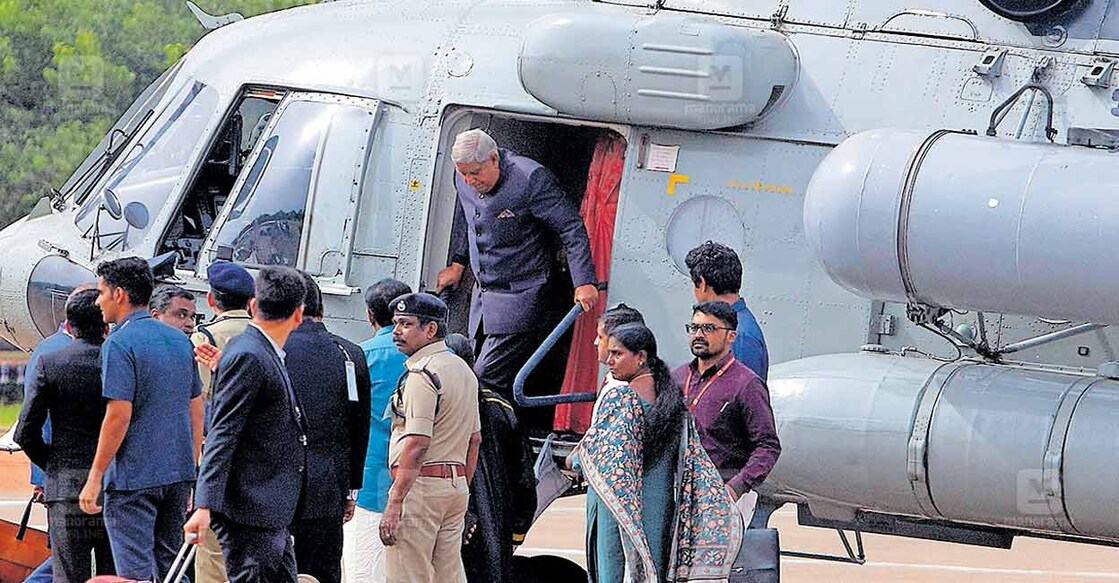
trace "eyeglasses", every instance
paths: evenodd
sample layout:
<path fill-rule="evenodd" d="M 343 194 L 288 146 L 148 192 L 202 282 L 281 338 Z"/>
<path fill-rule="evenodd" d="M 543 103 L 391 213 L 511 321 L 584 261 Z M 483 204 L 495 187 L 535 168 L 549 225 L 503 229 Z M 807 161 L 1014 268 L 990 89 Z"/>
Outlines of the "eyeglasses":
<path fill-rule="evenodd" d="M 706 336 L 707 335 L 712 334 L 718 330 L 733 330 L 733 328 L 717 326 L 713 324 L 693 324 L 689 323 L 684 326 L 686 332 L 690 335 L 696 335 L 697 333 L 701 333 Z"/>

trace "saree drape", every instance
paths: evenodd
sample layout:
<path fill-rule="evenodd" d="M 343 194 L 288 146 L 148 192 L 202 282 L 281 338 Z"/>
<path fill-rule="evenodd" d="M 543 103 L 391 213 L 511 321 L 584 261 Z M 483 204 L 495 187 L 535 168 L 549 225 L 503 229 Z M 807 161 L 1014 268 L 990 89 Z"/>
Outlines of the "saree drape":
<path fill-rule="evenodd" d="M 639 396 L 627 385 L 605 389 L 600 396 L 596 419 L 579 446 L 579 463 L 590 486 L 617 522 L 622 542 L 626 581 L 656 583 L 660 581 L 642 526 L 642 424 L 644 415 Z M 726 580 L 739 550 L 743 534 L 741 515 L 731 499 L 720 476 L 701 445 L 690 414 L 686 414 L 680 430 L 679 450 L 675 480 L 675 512 L 672 526 L 672 545 L 665 582 Z"/>

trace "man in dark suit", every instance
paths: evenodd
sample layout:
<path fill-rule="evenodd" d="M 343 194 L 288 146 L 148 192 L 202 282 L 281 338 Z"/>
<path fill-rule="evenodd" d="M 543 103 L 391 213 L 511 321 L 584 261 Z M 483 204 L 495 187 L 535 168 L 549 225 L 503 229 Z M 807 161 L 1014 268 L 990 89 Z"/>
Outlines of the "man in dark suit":
<path fill-rule="evenodd" d="M 302 405 L 308 431 L 307 466 L 307 488 L 292 529 L 296 561 L 300 572 L 313 576 L 321 583 L 340 583 L 344 523 L 353 517 L 357 491 L 362 485 L 366 449 L 370 427 L 370 397 L 371 383 L 363 351 L 358 345 L 331 334 L 323 324 L 323 304 L 320 289 L 312 277 L 302 274 L 307 291 L 304 301 L 304 320 L 284 344 L 287 368 L 296 395 Z"/>
<path fill-rule="evenodd" d="M 79 506 L 78 497 L 93 461 L 106 405 L 101 395 L 101 346 L 108 330 L 97 304 L 97 289 L 87 289 L 72 295 L 66 303 L 66 330 L 75 340 L 60 350 L 42 356 L 28 384 L 28 390 L 15 438 L 31 460 L 45 470 L 46 478 L 44 492 L 53 557 L 54 581 L 87 581 L 93 572 L 91 552 L 96 556 L 96 574 L 113 574 L 114 568 L 108 537 L 101 514 L 85 515 Z M 48 416 L 55 422 L 51 445 L 44 442 L 42 430 Z"/>
<path fill-rule="evenodd" d="M 211 414 L 196 492 L 196 510 L 183 528 L 187 535 L 201 535 L 206 528 L 212 528 L 221 545 L 230 582 L 296 582 L 295 556 L 288 531 L 304 488 L 307 439 L 301 409 L 284 364 L 285 353 L 282 348 L 292 331 L 302 322 L 305 288 L 301 274 L 289 267 L 262 268 L 255 282 L 255 298 L 250 301 L 253 320 L 249 327 L 226 346 L 216 370 Z M 195 352 L 218 351 L 211 345 L 201 345 Z"/>
<path fill-rule="evenodd" d="M 562 316 L 550 304 L 556 238 L 564 247 L 574 289 L 574 300 L 589 312 L 599 297 L 588 235 L 577 206 L 565 194 L 552 173 L 538 162 L 498 147 L 491 137 L 478 128 L 459 133 L 450 154 L 456 166 L 455 183 L 458 203 L 451 238 L 451 265 L 438 273 L 437 290 L 458 285 L 468 262 L 477 281 L 472 296 L 468 330 L 478 346 L 475 370 L 482 388 L 493 390 L 512 402 L 512 386 L 515 375 Z"/>

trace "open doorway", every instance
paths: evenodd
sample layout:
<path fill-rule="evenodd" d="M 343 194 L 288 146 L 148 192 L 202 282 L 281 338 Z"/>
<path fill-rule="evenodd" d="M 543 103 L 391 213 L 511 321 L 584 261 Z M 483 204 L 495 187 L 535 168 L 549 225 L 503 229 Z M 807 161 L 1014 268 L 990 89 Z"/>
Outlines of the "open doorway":
<path fill-rule="evenodd" d="M 194 272 L 201 247 L 248 158 L 284 95 L 284 90 L 250 87 L 245 89 L 228 114 L 198 169 L 192 185 L 186 192 L 176 213 L 170 220 L 155 255 L 174 252 L 178 255 L 177 268 Z"/>
<path fill-rule="evenodd" d="M 454 167 L 448 156 L 456 134 L 471 128 L 481 128 L 493 137 L 500 147 L 530 158 L 551 170 L 567 195 L 580 210 L 589 234 L 598 280 L 609 281 L 608 269 L 618 191 L 625 150 L 624 128 L 483 111 L 462 110 L 449 114 L 441 136 L 427 240 L 423 278 L 428 287 L 433 287 L 436 272 L 448 263 L 449 238 L 455 205 Z M 565 392 L 595 390 L 599 367 L 593 347 L 596 314 L 582 316 L 525 384 L 528 395 L 550 395 Z M 591 412 L 588 405 L 561 406 L 558 412 L 552 407 L 522 410 L 518 415 L 534 434 L 545 434 L 554 430 L 578 432 L 585 430 Z M 557 238 L 552 246 L 552 277 L 549 282 L 549 311 L 561 317 L 572 307 L 573 286 L 562 246 Z M 459 287 L 445 296 L 450 308 L 449 331 L 467 334 L 474 277 L 468 268 Z M 602 193 L 601 166 L 602 151 L 610 151 L 612 169 L 617 178 L 611 192 Z M 609 212 L 600 212 L 602 206 L 609 206 Z M 600 306 L 608 301 L 602 296 Z"/>

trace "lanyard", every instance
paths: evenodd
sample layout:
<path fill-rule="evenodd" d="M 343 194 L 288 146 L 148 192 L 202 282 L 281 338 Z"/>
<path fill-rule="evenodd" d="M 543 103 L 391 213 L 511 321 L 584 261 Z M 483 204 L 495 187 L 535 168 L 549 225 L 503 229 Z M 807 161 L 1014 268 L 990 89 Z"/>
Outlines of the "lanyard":
<path fill-rule="evenodd" d="M 713 377 L 709 379 L 707 383 L 700 388 L 695 397 L 689 400 L 689 409 L 694 413 L 696 406 L 702 397 L 715 381 L 719 379 L 730 367 L 735 361 L 735 357 L 731 356 L 729 360 L 717 371 Z M 692 367 L 689 367 L 685 385 L 685 391 L 690 390 L 693 371 Z"/>

